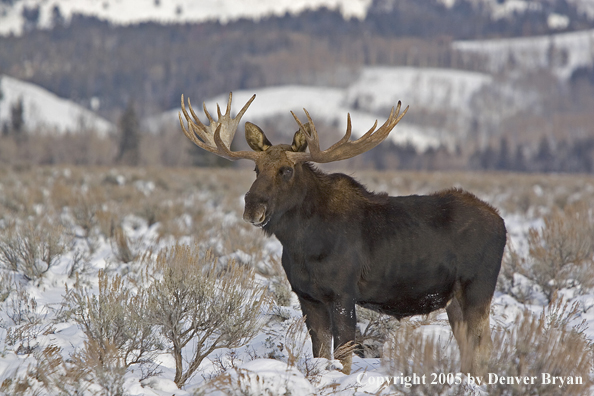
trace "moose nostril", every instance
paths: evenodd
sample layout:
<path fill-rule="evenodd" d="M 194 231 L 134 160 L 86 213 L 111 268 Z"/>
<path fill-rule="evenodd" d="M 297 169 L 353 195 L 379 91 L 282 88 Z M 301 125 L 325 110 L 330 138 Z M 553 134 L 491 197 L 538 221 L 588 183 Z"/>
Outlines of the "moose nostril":
<path fill-rule="evenodd" d="M 253 209 L 246 207 L 246 210 L 244 212 L 243 219 L 248 222 L 254 225 L 260 225 L 265 221 L 266 217 L 266 206 L 260 205 Z"/>

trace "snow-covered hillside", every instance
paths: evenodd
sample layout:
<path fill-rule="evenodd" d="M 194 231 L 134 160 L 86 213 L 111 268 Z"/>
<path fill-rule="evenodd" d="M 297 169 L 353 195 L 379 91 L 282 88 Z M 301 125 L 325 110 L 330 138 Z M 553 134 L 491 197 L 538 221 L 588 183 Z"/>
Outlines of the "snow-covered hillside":
<path fill-rule="evenodd" d="M 266 16 L 290 13 L 296 14 L 308 9 L 318 9 L 322 7 L 339 10 L 345 18 L 365 18 L 373 0 L 198 0 L 50 0 L 15 0 L 7 3 L 0 3 L 0 34 L 21 34 L 26 23 L 23 13 L 24 9 L 39 9 L 38 27 L 51 27 L 55 7 L 59 10 L 61 16 L 68 20 L 75 14 L 93 16 L 119 24 L 139 23 L 149 21 L 168 23 L 201 22 L 208 20 L 218 20 L 224 22 L 241 18 L 247 18 L 257 20 Z M 479 6 L 490 13 L 492 19 L 510 18 L 530 11 L 541 10 L 543 6 L 540 1 L 530 0 L 440 0 L 447 8 L 463 1 Z M 556 13 L 550 13 L 547 20 L 548 27 L 554 30 L 566 28 L 569 23 L 569 16 Z M 571 0 L 567 2 L 579 12 L 594 17 L 594 0 Z"/>
<path fill-rule="evenodd" d="M 316 123 L 329 125 L 335 125 L 341 130 L 346 130 L 347 113 L 351 114 L 353 133 L 354 138 L 360 136 L 372 126 L 377 119 L 381 124 L 390 112 L 374 112 L 358 110 L 349 105 L 347 101 L 347 90 L 323 87 L 305 86 L 280 86 L 246 91 L 237 91 L 233 93 L 233 112 L 237 112 L 246 101 L 255 93 L 256 98 L 245 115 L 243 120 L 259 123 L 280 117 L 290 117 L 290 111 L 294 111 L 301 118 L 306 119 L 301 109 L 307 109 Z M 439 146 L 442 142 L 437 131 L 427 130 L 416 125 L 407 123 L 405 118 L 399 124 L 397 133 L 393 133 L 389 136 L 394 142 L 403 144 L 410 143 L 421 150 Z M 145 124 L 155 132 L 160 128 L 164 128 L 178 122 L 178 113 L 182 110 L 178 108 L 167 112 L 155 119 L 150 120 Z M 223 107 L 227 104 L 228 95 L 224 94 L 205 101 L 206 107 L 214 113 L 217 103 Z M 199 99 L 195 98 L 192 105 L 198 112 L 201 108 Z M 403 109 L 411 103 L 406 100 L 406 96 L 402 95 Z M 399 100 L 396 99 L 390 106 L 395 106 Z M 191 97 L 191 92 L 185 96 Z"/>
<path fill-rule="evenodd" d="M 306 108 L 320 124 L 332 125 L 345 131 L 347 113 L 351 114 L 354 136 L 359 136 L 368 130 L 376 120 L 383 123 L 391 107 L 402 101 L 403 107 L 410 106 L 410 112 L 389 137 L 396 143 L 402 145 L 411 144 L 421 151 L 442 146 L 452 149 L 463 139 L 469 136 L 473 123 L 497 124 L 521 111 L 539 110 L 542 100 L 537 93 L 515 87 L 513 82 L 496 81 L 488 74 L 448 69 L 398 67 L 369 67 L 363 69 L 359 75 L 351 84 L 344 88 L 290 85 L 270 87 L 234 92 L 233 111 L 237 111 L 254 93 L 258 96 L 246 114 L 244 120 L 259 123 L 280 119 L 281 125 L 287 120 L 293 125 L 290 110 L 302 115 L 301 109 Z M 32 130 L 66 132 L 75 132 L 85 128 L 107 133 L 114 129 L 114 125 L 85 108 L 55 95 L 40 87 L 4 75 L 0 80 L 0 90 L 4 93 L 0 103 L 0 125 L 10 121 L 10 109 L 19 99 L 23 100 L 25 126 Z M 146 118 L 143 129 L 154 133 L 177 127 L 180 108 L 175 108 L 160 115 Z M 208 109 L 214 111 L 217 105 L 226 106 L 228 93 L 223 93 L 212 98 L 195 97 L 191 91 L 179 93 L 191 99 L 195 109 L 202 115 L 201 103 L 204 99 Z M 444 120 L 439 125 L 425 121 L 422 114 L 433 114 Z M 491 111 L 496 104 L 498 112 Z M 294 131 L 287 131 L 287 136 Z"/>
<path fill-rule="evenodd" d="M 594 63 L 594 30 L 588 30 L 577 32 L 563 33 L 552 35 L 533 37 L 506 39 L 463 41 L 453 42 L 453 48 L 462 52 L 477 54 L 485 56 L 489 70 L 494 73 L 500 73 L 507 70 L 518 70 L 525 71 L 539 69 L 549 69 L 561 79 L 568 79 L 574 70 L 581 67 L 592 67 Z"/>
<path fill-rule="evenodd" d="M 494 82 L 490 75 L 449 69 L 413 68 L 405 67 L 370 67 L 363 70 L 358 78 L 346 88 L 336 88 L 305 86 L 282 86 L 234 92 L 233 111 L 238 111 L 254 92 L 257 97 L 243 118 L 257 123 L 279 117 L 290 117 L 290 111 L 298 112 L 303 108 L 307 109 L 316 121 L 336 126 L 343 131 L 346 127 L 346 114 L 351 113 L 354 136 L 359 136 L 368 130 L 376 120 L 383 122 L 389 113 L 390 108 L 401 100 L 404 107 L 411 106 L 410 112 L 389 137 L 396 143 L 403 144 L 409 143 L 422 151 L 442 145 L 453 148 L 458 140 L 466 136 L 473 120 L 489 120 L 494 117 L 509 117 L 524 108 L 539 106 L 538 98 L 528 92 L 519 91 L 512 86 Z M 481 94 L 489 90 L 505 91 L 504 99 L 509 106 L 492 115 L 487 107 L 482 109 Z M 147 121 L 146 127 L 154 132 L 177 123 L 180 109 L 176 108 Z M 442 114 L 446 122 L 438 126 L 414 124 L 410 121 L 415 113 Z M 217 103 L 224 107 L 227 102 L 227 93 L 205 100 L 207 108 L 214 112 Z M 201 113 L 201 98 L 194 97 L 190 91 L 183 94 L 193 100 L 193 107 Z"/>
<path fill-rule="evenodd" d="M 199 0 L 86 0 L 17 0 L 13 6 L 0 5 L 0 34 L 7 34 L 11 32 L 18 34 L 22 32 L 24 21 L 22 14 L 24 7 L 34 8 L 39 7 L 40 15 L 38 24 L 42 27 L 50 27 L 52 23 L 52 14 L 54 7 L 58 7 L 62 16 L 67 20 L 75 13 L 97 17 L 119 24 L 125 24 L 152 21 L 167 23 L 200 22 L 208 20 L 219 20 L 223 22 L 240 18 L 258 19 L 265 16 L 274 15 L 282 15 L 286 13 L 298 13 L 308 9 L 315 9 L 323 7 L 340 10 L 345 17 L 352 17 L 363 18 L 372 0 Z"/>
<path fill-rule="evenodd" d="M 26 129 L 42 132 L 54 132 L 63 133 L 67 131 L 77 132 L 84 129 L 91 129 L 101 134 L 109 133 L 114 128 L 111 123 L 72 101 L 64 99 L 36 85 L 15 79 L 5 75 L 0 75 L 0 91 L 2 95 L 0 99 L 0 125 L 10 121 L 10 108 L 21 100 L 23 105 L 23 118 Z"/>

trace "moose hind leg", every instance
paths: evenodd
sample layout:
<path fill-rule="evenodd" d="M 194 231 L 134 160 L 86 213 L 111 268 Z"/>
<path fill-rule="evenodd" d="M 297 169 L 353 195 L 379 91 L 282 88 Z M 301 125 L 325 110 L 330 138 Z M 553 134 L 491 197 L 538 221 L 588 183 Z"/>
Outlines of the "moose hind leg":
<path fill-rule="evenodd" d="M 312 351 L 314 357 L 319 357 L 328 359 L 332 359 L 332 324 L 330 314 L 329 307 L 321 302 L 299 297 L 302 312 L 306 319 L 306 324 L 312 340 Z"/>
<path fill-rule="evenodd" d="M 460 349 L 461 365 L 461 371 L 475 375 L 483 375 L 486 371 L 492 348 L 489 317 L 491 298 L 478 302 L 466 296 L 461 300 L 453 301 L 447 309 L 448 317 L 458 344 Z"/>
<path fill-rule="evenodd" d="M 460 357 L 462 364 L 461 371 L 468 373 L 470 367 L 464 363 L 471 360 L 471 356 L 467 340 L 467 326 L 463 318 L 462 308 L 459 300 L 457 297 L 453 297 L 446 308 L 449 322 L 460 351 Z"/>
<path fill-rule="evenodd" d="M 489 315 L 490 313 L 490 299 L 488 302 L 476 307 L 471 307 L 465 315 L 468 331 L 467 336 L 473 352 L 470 363 L 470 372 L 480 376 L 486 373 L 492 350 L 492 344 Z"/>

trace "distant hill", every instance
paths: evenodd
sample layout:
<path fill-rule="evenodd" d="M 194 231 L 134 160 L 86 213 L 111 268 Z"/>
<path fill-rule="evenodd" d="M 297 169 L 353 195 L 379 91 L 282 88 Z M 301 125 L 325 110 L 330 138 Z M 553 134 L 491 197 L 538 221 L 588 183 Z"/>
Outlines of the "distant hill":
<path fill-rule="evenodd" d="M 0 74 L 0 128 L 11 122 L 11 108 L 21 102 L 23 115 L 24 128 L 47 134 L 57 133 L 62 134 L 69 131 L 75 133 L 81 130 L 92 130 L 103 136 L 115 130 L 114 125 L 85 108 L 71 101 L 62 98 L 42 88 L 30 83 L 18 80 L 8 76 Z"/>
<path fill-rule="evenodd" d="M 235 0 L 77 0 L 0 0 L 0 34 L 20 34 L 35 27 L 50 28 L 57 24 L 68 23 L 74 14 L 97 18 L 119 25 L 153 22 L 164 24 L 195 23 L 210 21 L 229 22 L 244 18 L 257 21 L 268 17 L 290 15 L 325 8 L 339 12 L 346 19 L 353 18 L 364 19 L 370 15 L 389 17 L 394 25 L 391 29 L 406 29 L 435 26 L 437 24 L 418 25 L 417 17 L 423 14 L 426 19 L 444 16 L 443 12 L 472 15 L 472 20 L 466 20 L 465 27 L 476 31 L 478 24 L 493 24 L 509 28 L 508 20 L 521 29 L 527 29 L 526 22 L 533 25 L 544 23 L 550 29 L 582 28 L 583 20 L 594 16 L 594 3 L 588 0 L 429 0 L 422 1 L 404 0 L 262 0 L 255 1 Z M 394 20 L 394 11 L 405 18 Z M 383 30 L 389 24 L 381 22 Z"/>
<path fill-rule="evenodd" d="M 0 73 L 36 85 L 115 123 L 131 102 L 147 129 L 159 132 L 171 128 L 178 132 L 176 116 L 182 92 L 196 101 L 219 99 L 231 90 L 241 96 L 257 91 L 266 110 L 255 104 L 250 117 L 259 117 L 272 129 L 291 131 L 294 125 L 287 112 L 308 106 L 316 110 L 327 127 L 342 131 L 346 112 L 350 112 L 366 125 L 384 117 L 387 109 L 399 99 L 412 107 L 389 150 L 388 156 L 410 156 L 406 166 L 416 169 L 453 166 L 464 168 L 589 171 L 594 168 L 594 56 L 592 49 L 594 22 L 590 0 L 424 0 L 318 0 L 248 2 L 258 6 L 246 7 L 243 0 L 168 1 L 164 0 L 53 0 L 0 0 L 0 30 L 10 25 L 20 34 L 0 35 Z M 564 160 L 549 168 L 551 153 L 562 153 Z M 420 162 L 414 159 L 417 150 L 433 152 Z M 7 118 L 10 104 L 5 100 L 0 117 Z M 282 109 L 287 121 L 271 112 Z M 175 3 L 179 12 L 170 11 Z"/>
<path fill-rule="evenodd" d="M 243 18 L 255 20 L 272 16 L 282 16 L 286 14 L 297 14 L 306 10 L 313 10 L 325 7 L 339 12 L 346 18 L 364 18 L 372 0 L 260 0 L 256 1 L 234 0 L 123 0 L 55 0 L 51 2 L 44 0 L 0 0 L 0 35 L 13 34 L 19 35 L 33 26 L 49 29 L 58 23 L 68 23 L 75 14 L 90 17 L 95 17 L 119 25 L 123 25 L 153 22 L 165 24 L 196 23 L 211 21 L 229 22 Z"/>

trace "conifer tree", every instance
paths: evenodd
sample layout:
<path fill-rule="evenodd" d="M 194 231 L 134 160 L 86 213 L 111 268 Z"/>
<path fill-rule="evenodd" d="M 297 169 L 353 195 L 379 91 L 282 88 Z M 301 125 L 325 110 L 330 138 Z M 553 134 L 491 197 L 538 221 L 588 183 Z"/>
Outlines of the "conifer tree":
<path fill-rule="evenodd" d="M 138 118 L 135 111 L 133 101 L 130 101 L 127 106 L 119 121 L 120 137 L 118 160 L 118 162 L 125 165 L 134 166 L 139 165 L 140 155 L 140 134 Z"/>

